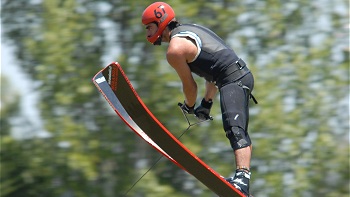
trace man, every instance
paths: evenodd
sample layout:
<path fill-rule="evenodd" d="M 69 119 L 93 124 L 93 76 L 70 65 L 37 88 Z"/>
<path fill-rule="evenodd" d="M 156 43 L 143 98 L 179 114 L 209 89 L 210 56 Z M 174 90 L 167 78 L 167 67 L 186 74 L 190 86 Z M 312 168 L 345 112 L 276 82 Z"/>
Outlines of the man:
<path fill-rule="evenodd" d="M 233 149 L 236 160 L 236 171 L 235 176 L 227 179 L 225 179 L 249 197 L 250 164 L 252 148 L 251 141 L 247 131 L 249 114 L 248 109 L 249 98 L 254 98 L 251 94 L 254 84 L 254 80 L 252 75 L 245 62 L 237 56 L 235 52 L 220 38 L 210 30 L 202 26 L 189 24 L 180 24 L 175 18 L 174 10 L 167 4 L 163 2 L 155 2 L 146 8 L 142 15 L 142 22 L 146 28 L 147 40 L 155 45 L 159 45 L 163 42 L 168 42 L 169 44 L 166 55 L 168 63 L 174 68 L 182 82 L 184 97 L 184 102 L 181 107 L 183 111 L 189 114 L 193 114 L 200 119 L 205 120 L 209 118 L 210 110 L 212 106 L 214 97 L 219 89 L 220 95 L 220 102 L 222 114 L 223 127 Z M 202 77 L 206 80 L 206 90 L 200 105 L 196 109 L 195 106 L 197 95 L 197 85 L 192 75 L 192 72 Z"/>

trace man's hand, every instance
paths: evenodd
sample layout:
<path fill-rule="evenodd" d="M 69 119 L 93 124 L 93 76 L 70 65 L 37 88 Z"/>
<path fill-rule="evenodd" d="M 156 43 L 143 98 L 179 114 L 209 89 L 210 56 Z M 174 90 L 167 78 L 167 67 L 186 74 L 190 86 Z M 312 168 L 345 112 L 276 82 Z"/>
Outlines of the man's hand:
<path fill-rule="evenodd" d="M 179 105 L 180 107 L 185 113 L 190 114 L 194 114 L 194 106 L 196 105 L 194 105 L 191 107 L 188 106 L 185 102 L 185 101 L 182 103 L 178 103 L 178 107 Z"/>
<path fill-rule="evenodd" d="M 206 120 L 211 119 L 213 118 L 209 115 L 210 113 L 211 108 L 213 103 L 211 99 L 208 101 L 207 101 L 203 98 L 200 105 L 194 110 L 194 113 L 197 118 L 201 120 Z"/>

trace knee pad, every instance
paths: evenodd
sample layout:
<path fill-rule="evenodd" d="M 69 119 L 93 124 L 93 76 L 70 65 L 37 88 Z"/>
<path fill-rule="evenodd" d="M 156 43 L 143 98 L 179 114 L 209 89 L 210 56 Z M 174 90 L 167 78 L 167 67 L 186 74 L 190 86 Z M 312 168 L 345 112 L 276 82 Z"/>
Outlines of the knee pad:
<path fill-rule="evenodd" d="M 251 141 L 249 136 L 242 128 L 238 127 L 231 127 L 231 129 L 226 131 L 226 136 L 229 140 L 232 148 L 234 149 L 232 150 L 237 150 L 243 148 L 244 148 L 251 145 Z"/>

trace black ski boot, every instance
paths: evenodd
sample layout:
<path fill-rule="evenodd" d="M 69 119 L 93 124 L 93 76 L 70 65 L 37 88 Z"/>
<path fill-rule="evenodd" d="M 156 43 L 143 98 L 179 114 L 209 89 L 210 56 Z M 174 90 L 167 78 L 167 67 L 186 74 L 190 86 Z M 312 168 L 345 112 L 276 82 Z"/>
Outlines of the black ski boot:
<path fill-rule="evenodd" d="M 251 173 L 241 169 L 237 169 L 239 170 L 236 170 L 236 173 L 234 177 L 227 178 L 226 181 L 227 181 L 232 185 L 243 193 L 247 197 L 252 197 L 249 193 L 249 185 L 250 175 Z"/>

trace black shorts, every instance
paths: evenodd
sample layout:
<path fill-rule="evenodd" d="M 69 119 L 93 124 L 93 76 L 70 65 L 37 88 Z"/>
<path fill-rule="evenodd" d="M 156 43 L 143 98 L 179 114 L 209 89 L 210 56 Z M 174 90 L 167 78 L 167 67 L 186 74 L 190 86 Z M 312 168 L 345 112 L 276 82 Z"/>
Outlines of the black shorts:
<path fill-rule="evenodd" d="M 230 83 L 220 88 L 220 102 L 222 114 L 222 118 L 224 130 L 227 131 L 231 129 L 231 127 L 238 127 L 242 128 L 245 132 L 248 137 L 248 131 L 247 133 L 248 128 L 249 116 L 249 92 L 237 83 L 241 81 L 242 85 L 247 86 L 252 92 L 254 85 L 254 79 L 252 74 L 248 73 L 247 75 L 235 82 Z"/>

